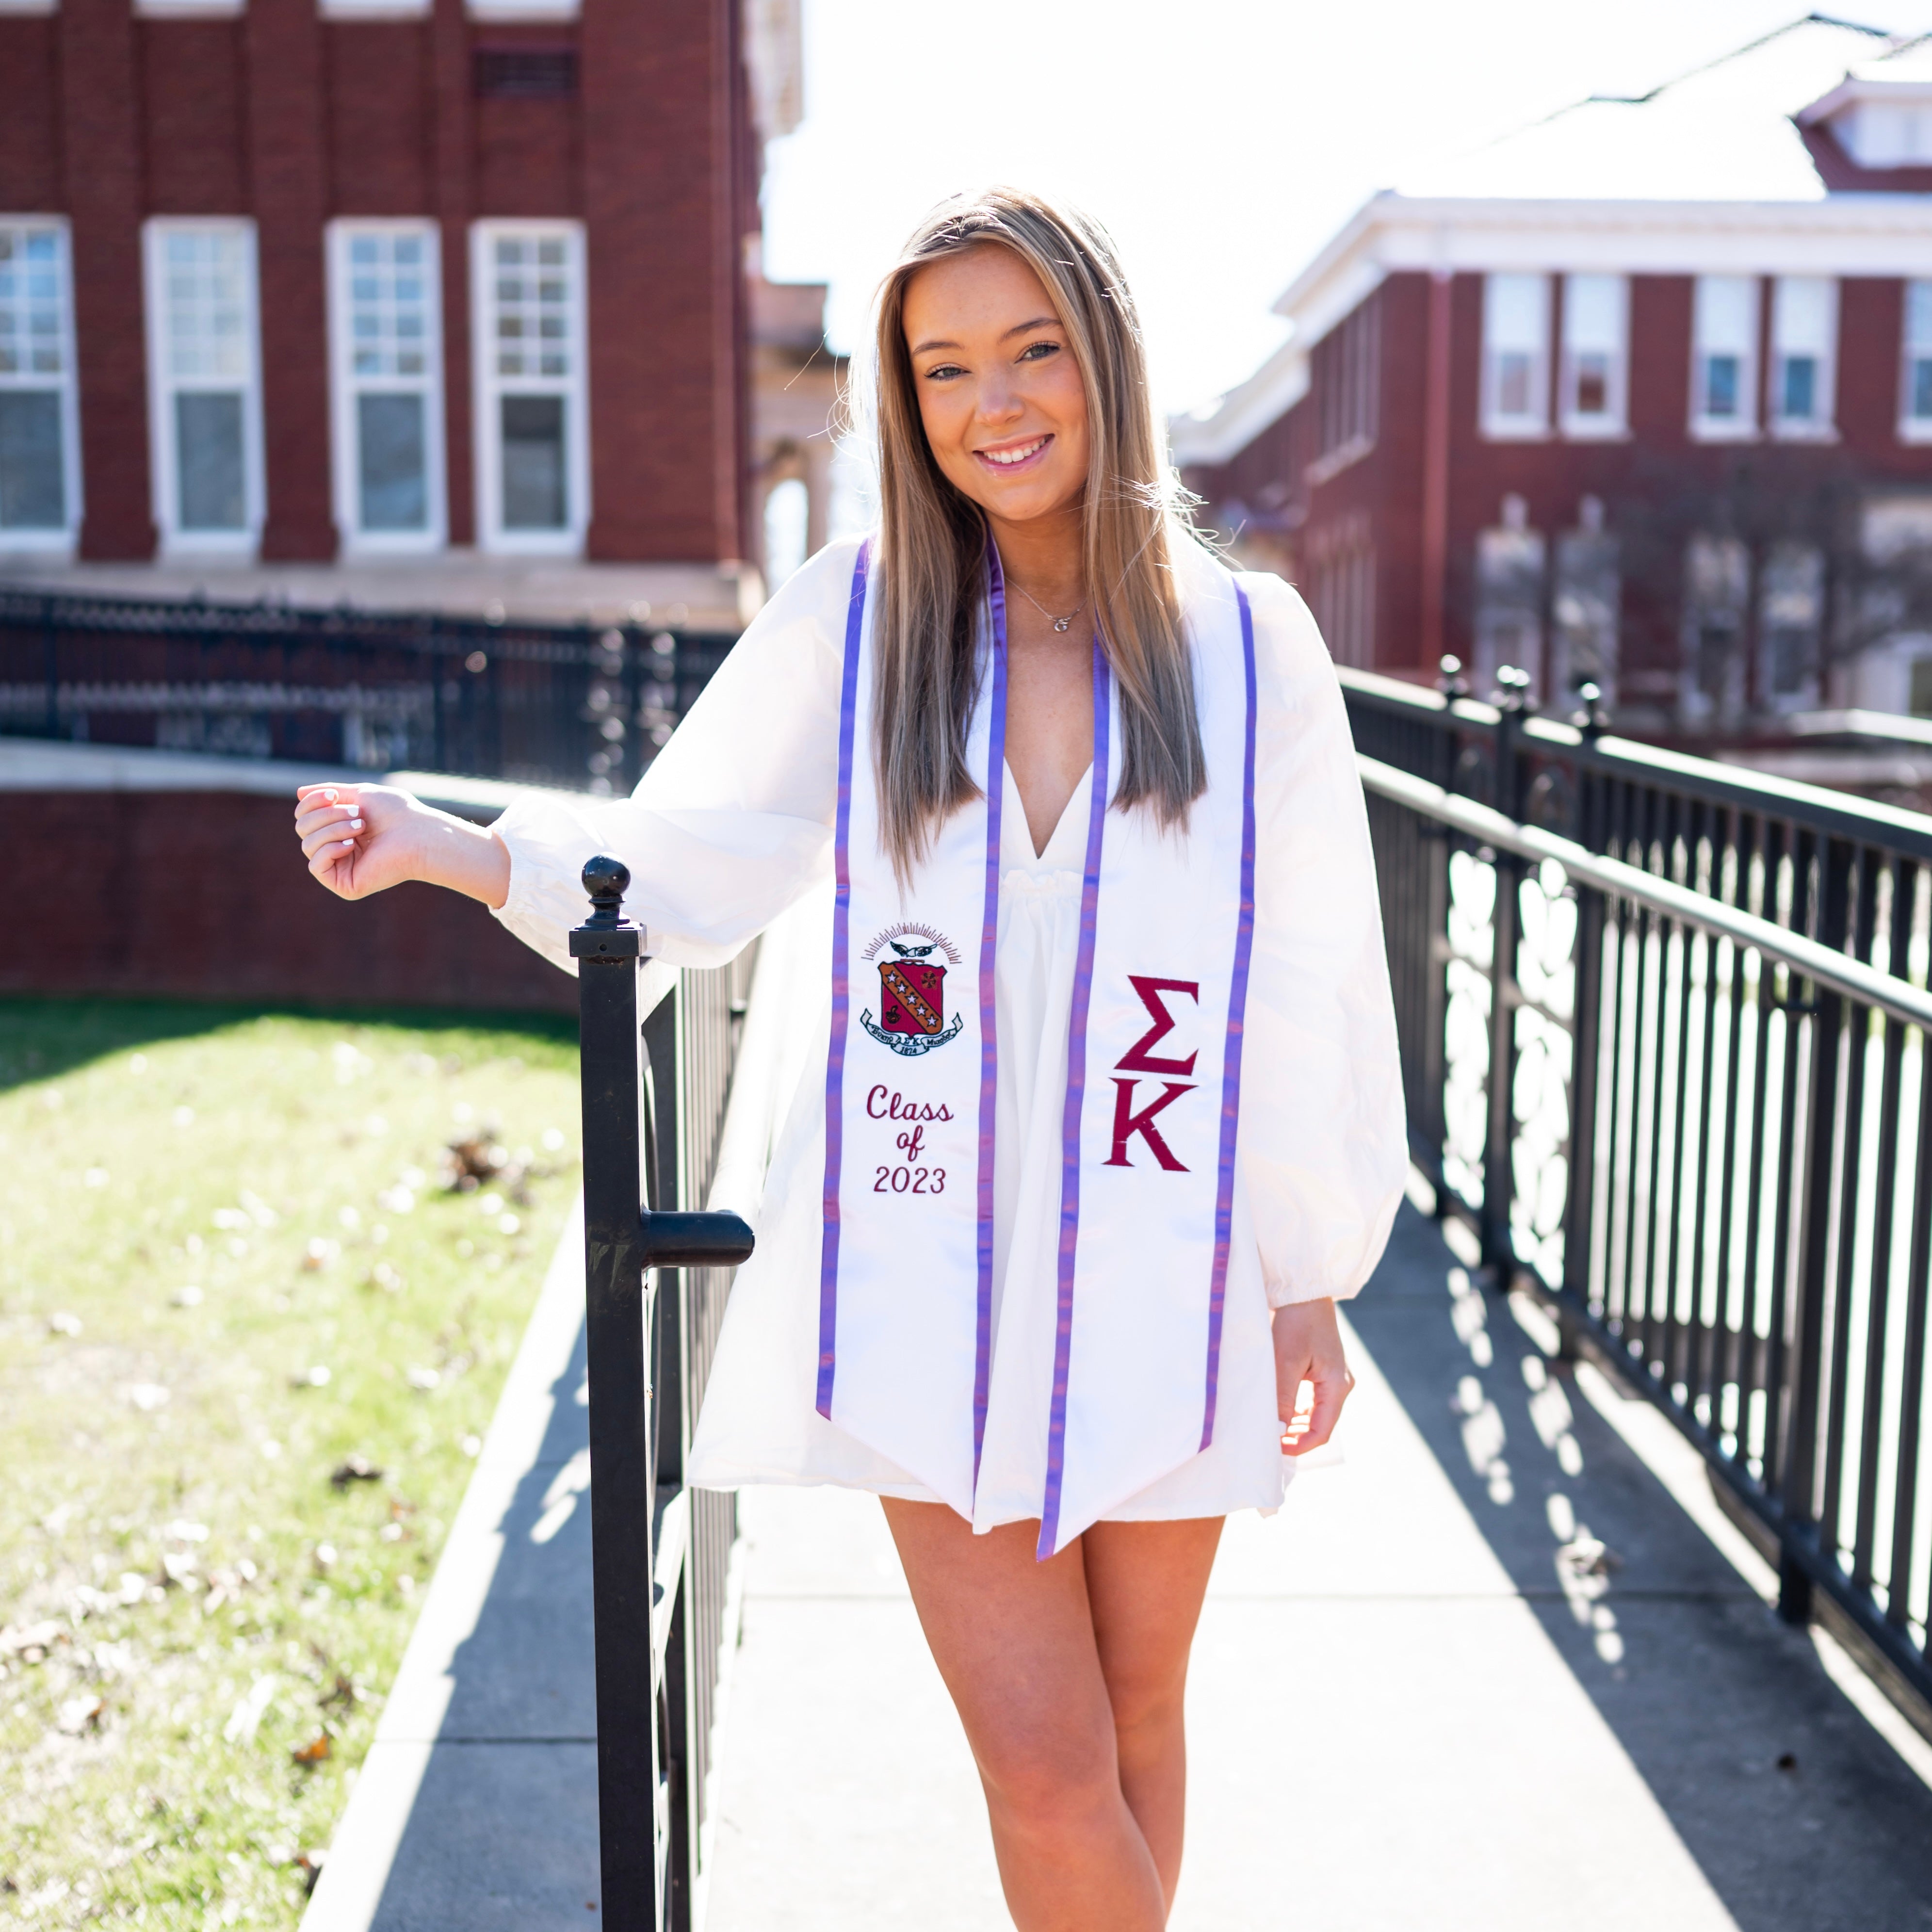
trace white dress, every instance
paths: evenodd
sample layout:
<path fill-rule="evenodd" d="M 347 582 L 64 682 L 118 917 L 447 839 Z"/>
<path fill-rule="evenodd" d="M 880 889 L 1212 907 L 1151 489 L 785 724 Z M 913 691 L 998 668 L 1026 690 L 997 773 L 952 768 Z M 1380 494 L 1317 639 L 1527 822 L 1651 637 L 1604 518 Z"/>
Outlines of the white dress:
<path fill-rule="evenodd" d="M 586 916 L 580 868 L 598 850 L 621 857 L 633 875 L 626 911 L 646 926 L 650 953 L 672 964 L 719 964 L 788 910 L 800 981 L 764 1188 L 752 1208 L 758 1249 L 735 1281 L 686 1474 L 698 1487 L 825 1482 L 936 1502 L 930 1490 L 818 1414 L 814 1404 L 824 1138 L 823 1084 L 830 1010 L 830 910 L 841 652 L 855 545 L 837 543 L 806 565 L 757 618 L 629 800 L 520 801 L 496 824 L 513 862 L 503 923 L 568 970 L 567 932 Z M 1281 1455 L 1268 1311 L 1291 1301 L 1354 1294 L 1379 1258 L 1406 1171 L 1406 1134 L 1394 1021 L 1364 810 L 1340 692 L 1318 633 L 1300 599 L 1274 578 L 1248 576 L 1258 661 L 1256 920 L 1240 1141 L 1214 1441 L 1160 1480 L 1105 1513 L 1106 1520 L 1156 1520 L 1278 1508 L 1293 1464 Z M 1058 1243 L 1061 1120 L 1088 805 L 1082 784 L 1037 856 L 1010 772 L 1006 772 L 995 975 L 998 1064 L 992 1358 L 982 1484 L 988 1495 L 1039 1497 L 1047 1458 L 1047 1417 L 1037 1412 L 1038 1364 L 1018 1358 L 1042 1324 L 999 1318 L 1008 1275 L 1050 1283 L 1052 1268 L 1011 1268 L 1013 1255 L 1050 1256 Z M 1175 554 L 1184 609 L 1195 573 L 1218 568 L 1184 539 Z M 1016 1505 L 975 1522 L 981 1530 L 1038 1513 Z"/>

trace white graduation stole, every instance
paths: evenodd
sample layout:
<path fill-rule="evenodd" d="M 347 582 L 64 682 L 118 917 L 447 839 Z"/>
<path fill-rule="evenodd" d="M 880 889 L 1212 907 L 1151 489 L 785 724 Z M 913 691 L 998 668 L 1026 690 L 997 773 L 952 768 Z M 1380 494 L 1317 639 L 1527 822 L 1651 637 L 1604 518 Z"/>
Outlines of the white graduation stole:
<path fill-rule="evenodd" d="M 1210 782 L 1182 831 L 1164 831 L 1150 809 L 1111 812 L 1118 730 L 1110 674 L 1096 638 L 1094 762 L 1063 1126 L 1052 1390 L 1038 1420 L 1046 1449 L 1039 1554 L 1050 1556 L 1096 1518 L 1205 1448 L 1213 1437 L 1238 1118 L 1243 1022 L 1253 916 L 1255 671 L 1252 620 L 1245 594 L 1223 573 L 1226 595 L 1191 613 L 1198 710 Z M 979 1486 L 991 1379 L 994 1105 L 998 1076 L 994 1001 L 1006 691 L 1006 608 L 999 560 L 988 543 L 989 656 L 966 745 L 981 797 L 948 816 L 903 898 L 881 845 L 870 719 L 874 681 L 866 545 L 854 574 L 843 662 L 817 1406 L 820 1414 L 903 1468 L 970 1520 Z"/>

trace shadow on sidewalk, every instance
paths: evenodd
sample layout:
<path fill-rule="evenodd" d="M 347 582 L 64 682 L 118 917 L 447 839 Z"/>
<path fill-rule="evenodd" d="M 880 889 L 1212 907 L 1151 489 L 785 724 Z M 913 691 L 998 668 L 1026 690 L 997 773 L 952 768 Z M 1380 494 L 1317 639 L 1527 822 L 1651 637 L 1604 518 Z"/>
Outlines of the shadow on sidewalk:
<path fill-rule="evenodd" d="M 580 1328 L 567 1368 L 551 1387 L 554 1405 L 537 1460 L 520 1478 L 501 1522 L 503 1547 L 475 1628 L 454 1652 L 452 1694 L 374 1921 L 377 1932 L 553 1932 L 596 1926 L 599 1891 L 586 1408 L 578 1400 L 585 1382 L 585 1338 Z"/>
<path fill-rule="evenodd" d="M 1807 1634 L 1780 1623 L 1618 1432 L 1519 1326 L 1504 1302 L 1471 1289 L 1436 1226 L 1405 1203 L 1386 1257 L 1349 1318 L 1508 1574 L 1628 1754 L 1742 1932 L 1816 1932 L 1932 1926 L 1932 1793 L 1833 1684 Z"/>

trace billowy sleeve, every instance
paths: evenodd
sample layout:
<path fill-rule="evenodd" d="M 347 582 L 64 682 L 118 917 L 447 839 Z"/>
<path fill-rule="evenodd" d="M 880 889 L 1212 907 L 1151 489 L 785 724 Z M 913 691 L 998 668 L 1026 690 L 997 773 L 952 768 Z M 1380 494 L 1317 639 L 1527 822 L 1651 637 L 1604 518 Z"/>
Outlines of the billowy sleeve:
<path fill-rule="evenodd" d="M 494 825 L 512 858 L 509 894 L 496 916 L 508 928 L 554 963 L 573 972 L 567 937 L 590 911 L 579 874 L 587 859 L 602 853 L 620 859 L 632 874 L 625 914 L 646 927 L 648 950 L 669 965 L 720 965 L 830 872 L 836 802 L 843 641 L 856 543 L 831 545 L 794 575 L 753 620 L 628 798 L 604 800 L 556 794 L 518 800 Z"/>
<path fill-rule="evenodd" d="M 1396 1033 L 1364 799 L 1341 692 L 1316 624 L 1299 596 L 1276 578 L 1244 575 L 1255 616 L 1257 670 L 1256 920 L 1244 1051 L 1241 1156 L 1270 1306 L 1354 1294 L 1367 1280 L 1384 1247 L 1407 1174 L 1406 1127 Z"/>

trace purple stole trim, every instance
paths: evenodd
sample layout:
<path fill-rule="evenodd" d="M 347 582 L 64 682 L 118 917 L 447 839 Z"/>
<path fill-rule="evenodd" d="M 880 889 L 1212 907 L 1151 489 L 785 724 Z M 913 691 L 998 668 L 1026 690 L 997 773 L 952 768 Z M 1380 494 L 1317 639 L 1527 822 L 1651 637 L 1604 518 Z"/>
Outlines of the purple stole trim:
<path fill-rule="evenodd" d="M 1054 1372 L 1048 1448 L 1047 1480 L 1036 1556 L 1042 1561 L 1055 1553 L 1063 1478 L 1078 1222 L 1082 1113 L 1084 1088 L 1087 1022 L 1092 983 L 1103 834 L 1109 794 L 1111 675 L 1098 634 L 1094 642 L 1094 746 L 1088 842 L 1084 863 L 1076 969 L 1072 991 L 1066 1086 L 1063 1117 L 1063 1186 L 1058 1263 L 1058 1299 Z"/>
<path fill-rule="evenodd" d="M 981 1052 L 977 1182 L 976 1354 L 974 1394 L 974 1484 L 976 1498 L 989 1399 L 991 1334 L 994 1219 L 994 1154 L 998 1083 L 997 1009 L 995 962 L 998 916 L 1006 700 L 1006 628 L 1004 575 L 996 548 L 989 535 L 986 545 L 992 648 L 992 688 L 985 794 L 987 808 L 984 898 L 978 985 Z"/>
<path fill-rule="evenodd" d="M 816 1408 L 819 1414 L 830 1419 L 836 1363 L 836 1304 L 840 1227 L 839 1192 L 842 1152 L 842 1079 L 849 1017 L 849 922 L 850 893 L 849 833 L 857 676 L 869 563 L 869 541 L 859 548 L 850 591 L 842 679 L 837 800 L 835 835 L 836 892 L 833 926 L 831 1022 L 826 1084 L 826 1163 L 823 1201 L 823 1230 Z"/>
<path fill-rule="evenodd" d="M 1246 593 L 1236 584 L 1241 624 L 1245 687 L 1243 816 L 1240 910 L 1230 989 L 1225 1050 L 1214 1255 L 1210 1280 L 1205 1401 L 1200 1449 L 1205 1450 L 1212 1443 L 1216 1408 L 1226 1281 L 1231 1245 L 1232 1210 L 1245 1012 L 1254 922 L 1254 880 L 1256 832 L 1254 800 L 1257 707 L 1256 656 L 1252 612 Z"/>

